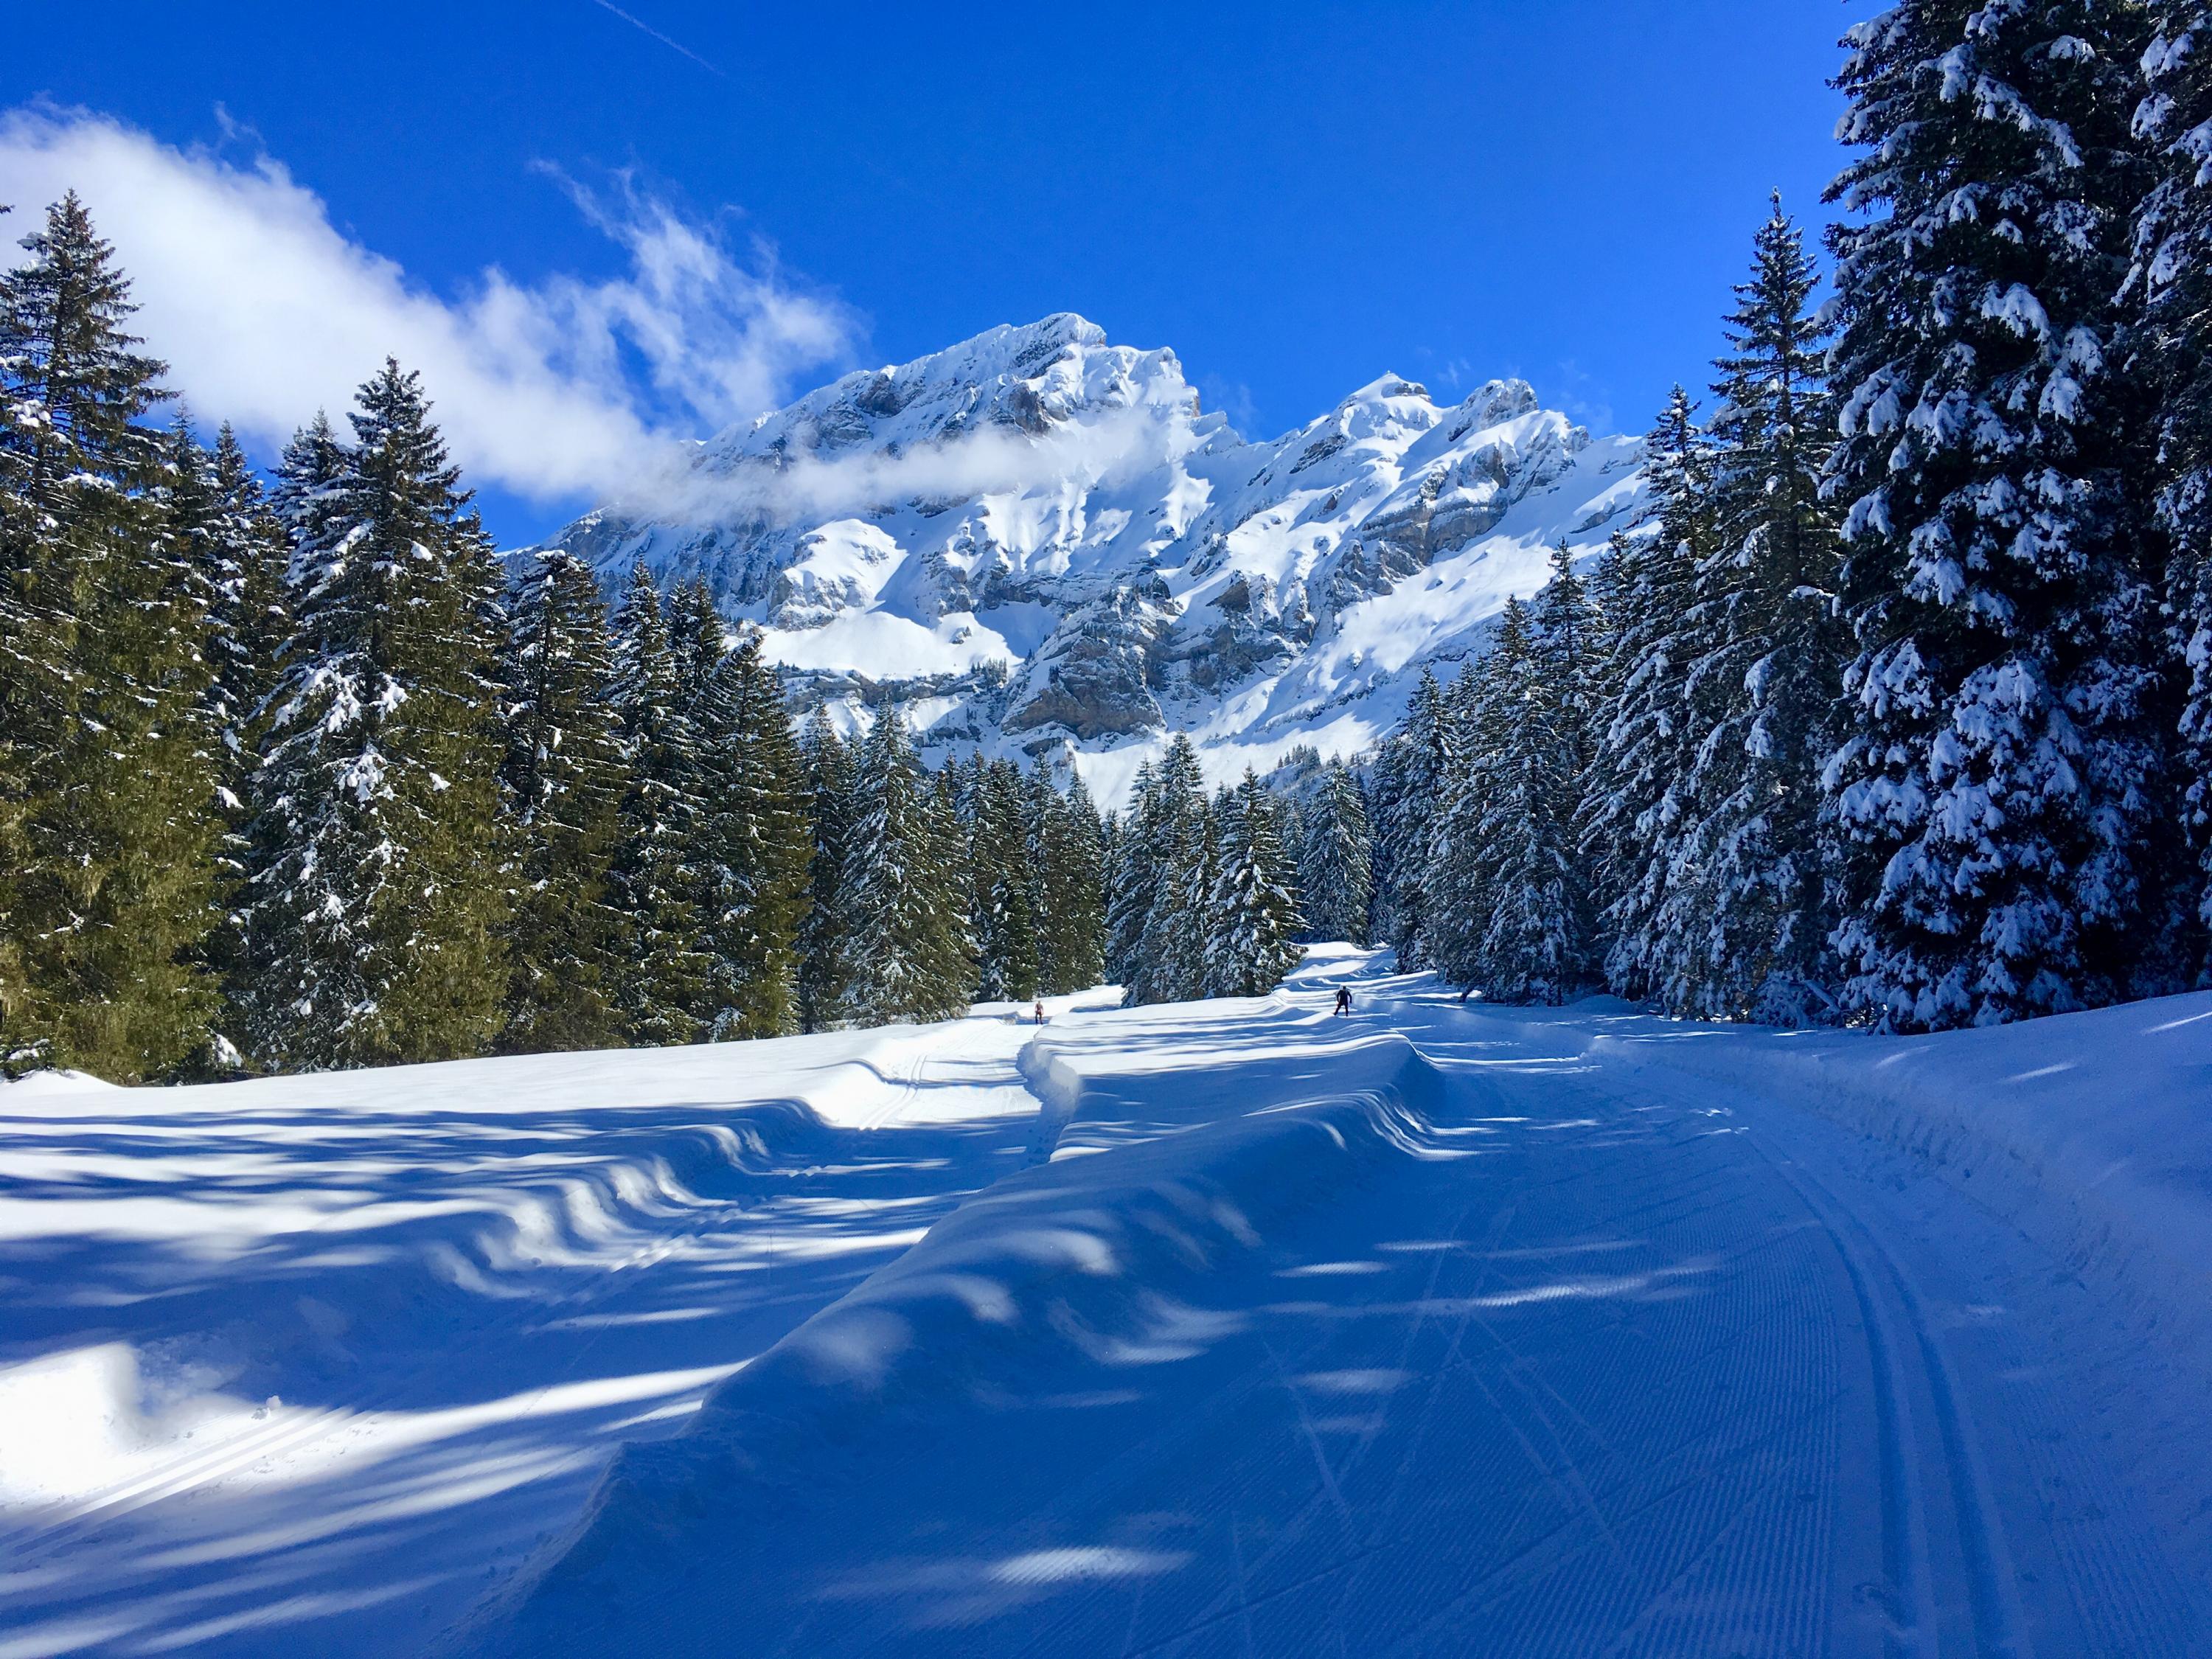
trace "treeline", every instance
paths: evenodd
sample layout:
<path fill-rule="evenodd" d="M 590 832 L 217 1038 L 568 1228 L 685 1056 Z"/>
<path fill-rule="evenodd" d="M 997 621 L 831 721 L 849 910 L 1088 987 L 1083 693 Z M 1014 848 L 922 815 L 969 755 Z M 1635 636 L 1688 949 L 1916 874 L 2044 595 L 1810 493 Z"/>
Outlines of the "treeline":
<path fill-rule="evenodd" d="M 590 572 L 556 553 L 510 578 L 449 461 L 417 378 L 390 362 L 362 388 L 344 436 L 320 416 L 289 444 L 266 490 L 227 427 L 204 448 L 185 416 L 152 427 L 165 368 L 137 349 L 126 282 L 73 195 L 23 242 L 30 259 L 0 280 L 0 1048 L 9 1072 L 58 1063 L 123 1081 L 359 1066 L 500 1053 L 725 1039 L 958 1013 L 973 997 L 1026 997 L 1096 983 L 1103 946 L 1104 829 L 1087 798 L 1002 762 L 925 773 L 893 712 L 848 744 L 820 717 L 799 737 L 756 636 L 732 641 L 701 586 L 662 596 L 641 568 L 611 619 Z"/>
<path fill-rule="evenodd" d="M 1404 956 L 1498 996 L 1553 1000 L 1599 985 L 1698 1018 L 1863 1021 L 1911 1031 L 2029 1018 L 2203 984 L 2212 883 L 2212 194 L 2199 140 L 2212 113 L 2212 12 L 2197 4 L 2025 3 L 1991 8 L 1913 0 L 1853 31 L 1843 136 L 1859 150 L 1830 194 L 1849 215 L 1830 234 L 1834 295 L 1825 307 L 1799 232 L 1776 208 L 1729 324 L 1708 422 L 1678 392 L 1649 442 L 1655 523 L 1615 544 L 1586 583 L 1565 566 L 1449 690 L 1428 681 L 1375 768 L 1383 931 Z"/>

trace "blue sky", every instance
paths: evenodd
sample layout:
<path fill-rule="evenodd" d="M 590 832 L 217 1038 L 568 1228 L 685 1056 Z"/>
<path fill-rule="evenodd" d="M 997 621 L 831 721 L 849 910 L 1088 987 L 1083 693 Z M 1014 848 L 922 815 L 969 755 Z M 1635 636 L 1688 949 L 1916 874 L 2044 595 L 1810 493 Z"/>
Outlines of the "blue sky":
<path fill-rule="evenodd" d="M 1128 344 L 1174 347 L 1210 402 L 1261 434 L 1302 422 L 1387 369 L 1425 380 L 1441 396 L 1488 375 L 1515 373 L 1593 425 L 1641 428 L 1674 378 L 1699 379 L 1770 188 L 1809 217 L 1836 165 L 1835 39 L 1857 11 L 1826 0 L 1463 0 L 1452 3 L 898 7 L 837 3 L 771 8 L 653 1 L 538 0 L 525 4 L 118 6 L 89 51 L 79 5 L 28 0 L 13 21 L 0 106 L 42 112 L 46 171 L 0 172 L 0 200 L 28 196 L 85 154 L 52 137 L 84 112 L 235 183 L 274 165 L 352 249 L 392 263 L 392 292 L 459 307 L 484 295 L 489 268 L 563 318 L 574 284 L 614 284 L 595 316 L 635 306 L 641 243 L 606 234 L 607 222 L 681 223 L 718 240 L 747 297 L 721 311 L 720 330 L 783 328 L 786 300 L 800 306 L 800 337 L 752 351 L 714 393 L 684 396 L 617 320 L 594 382 L 647 425 L 683 430 L 818 383 L 842 367 L 909 358 L 998 323 L 1079 310 Z M 462 445 L 482 460 L 494 529 L 517 542 L 562 520 L 597 485 Z M 307 389 L 248 387 L 200 362 L 217 331 L 168 300 L 149 309 L 208 419 L 265 401 L 270 428 Z M 191 263 L 136 224 L 117 185 L 118 242 L 143 265 Z M 343 339 L 362 351 L 379 327 L 372 314 Z"/>

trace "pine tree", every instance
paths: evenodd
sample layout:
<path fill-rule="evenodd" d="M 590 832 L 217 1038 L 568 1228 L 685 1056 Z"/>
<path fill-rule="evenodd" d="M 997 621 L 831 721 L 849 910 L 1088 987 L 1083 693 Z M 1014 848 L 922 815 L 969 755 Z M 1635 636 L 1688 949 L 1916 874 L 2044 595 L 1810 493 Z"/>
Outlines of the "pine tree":
<path fill-rule="evenodd" d="M 1711 445 L 1686 392 L 1677 386 L 1645 446 L 1645 469 L 1652 499 L 1648 534 L 1617 538 L 1601 570 L 1600 675 L 1590 773 L 1584 787 L 1579 842 L 1581 863 L 1589 874 L 1608 984 L 1623 996 L 1639 999 L 1654 994 L 1666 969 L 1662 959 L 1671 943 L 1665 920 L 1681 835 L 1695 817 L 1689 784 L 1700 736 L 1688 690 L 1691 666 L 1707 654 L 1709 645 L 1697 592 L 1698 571 L 1718 544 L 1713 518 Z"/>
<path fill-rule="evenodd" d="M 1852 910 L 1836 934 L 1851 1009 L 1901 1030 L 1992 1023 L 2106 1001 L 2149 978 L 2138 925 L 2159 908 L 2152 881 L 2159 811 L 2154 605 L 2128 475 L 2141 418 L 2123 375 L 2118 310 L 2131 213 L 2144 184 L 2129 132 L 2144 28 L 2132 0 L 2052 0 L 1991 6 L 1953 0 L 1910 0 L 1852 31 L 1843 137 L 1863 149 L 1830 192 L 1856 216 L 1832 234 L 1842 331 L 1832 361 L 1842 432 L 1827 486 L 1844 510 L 1842 592 L 1857 653 L 1844 677 L 1850 728 L 1824 773 L 1831 807 L 1849 838 Z"/>
<path fill-rule="evenodd" d="M 10 747 L 0 789 L 0 850 L 9 854 L 0 967 L 0 1054 L 12 1068 L 48 1061 L 81 1066 L 121 1082 L 171 1074 L 204 1051 L 217 995 L 198 957 L 215 917 L 216 792 L 201 716 L 207 696 L 204 596 L 161 510 L 159 438 L 138 422 L 161 398 L 162 365 L 135 350 L 129 285 L 73 193 L 49 210 L 43 228 L 22 241 L 29 258 L 0 282 L 0 720 Z"/>
<path fill-rule="evenodd" d="M 716 1031 L 719 1037 L 753 1038 L 791 1034 L 799 1030 L 803 937 L 811 902 L 811 863 L 815 842 L 808 810 L 808 768 L 793 732 L 781 678 L 766 659 L 759 630 L 749 629 L 720 662 L 721 705 L 729 710 L 729 742 L 734 758 L 728 781 L 735 835 L 726 852 L 739 908 L 727 944 L 738 969 Z"/>
<path fill-rule="evenodd" d="M 1366 942 L 1374 890 L 1370 829 L 1358 781 L 1342 760 L 1334 760 L 1325 768 L 1320 787 L 1301 818 L 1297 865 L 1299 900 L 1306 939 L 1317 941 L 1345 940 L 1363 946 Z"/>
<path fill-rule="evenodd" d="M 216 869 L 220 918 L 207 940 L 202 958 L 225 993 L 225 1011 L 208 1060 L 224 1072 L 242 1065 L 248 1012 L 258 974 L 246 923 L 256 861 L 254 783 L 291 626 L 286 576 L 290 551 L 283 532 L 231 427 L 223 425 L 211 453 L 202 452 L 185 430 L 179 432 L 168 465 L 181 483 L 191 469 L 190 487 L 169 497 L 173 533 L 181 538 L 207 612 L 205 648 L 210 674 L 203 716 L 222 834 Z"/>
<path fill-rule="evenodd" d="M 1147 870 L 1151 881 L 1128 985 L 1129 999 L 1133 1005 L 1180 1000 L 1204 996 L 1206 975 L 1204 918 L 1212 888 L 1213 823 L 1203 790 L 1197 750 L 1186 735 L 1177 733 L 1154 774 L 1154 802 L 1148 823 L 1140 817 L 1136 833 L 1154 835 Z"/>
<path fill-rule="evenodd" d="M 808 867 L 809 902 L 799 935 L 799 1016 L 803 1031 L 827 1030 L 841 1018 L 850 935 L 842 885 L 855 793 L 854 768 L 850 752 L 819 708 L 806 725 L 801 741 L 801 762 L 811 843 Z"/>
<path fill-rule="evenodd" d="M 898 710 L 879 708 L 858 763 L 854 817 L 841 888 L 851 932 L 840 1013 L 847 1022 L 864 1025 L 947 1018 L 965 1011 L 973 950 L 964 917 L 966 896 L 959 883 L 960 830 L 950 776 L 927 781 L 916 763 Z"/>
<path fill-rule="evenodd" d="M 700 885 L 693 860 L 701 807 L 693 790 L 698 775 L 694 734 L 683 707 L 680 665 L 653 576 L 641 562 L 634 568 L 617 619 L 613 690 L 629 775 L 617 814 L 617 836 L 610 882 L 611 902 L 621 918 L 617 1004 L 628 1040 L 639 1046 L 668 1046 L 696 1042 L 702 1034 L 697 1012 L 709 1002 L 710 969 L 697 903 Z"/>
<path fill-rule="evenodd" d="M 2126 371 L 2157 397 L 2156 521 L 2169 546 L 2164 597 L 2186 691 L 2178 716 L 2179 813 L 2197 860 L 2193 881 L 2177 884 L 2180 907 L 2194 903 L 2197 927 L 2174 929 L 2178 936 L 2195 935 L 2199 983 L 2208 970 L 2202 944 L 2212 925 L 2212 174 L 2206 167 L 2205 138 L 2212 116 L 2212 15 L 2201 0 L 2165 0 L 2153 8 L 2157 33 L 2142 62 L 2149 89 L 2136 115 L 2136 131 L 2153 149 L 2155 181 L 2138 215 L 2128 295 L 2142 306 L 2142 318 Z"/>
<path fill-rule="evenodd" d="M 973 884 L 978 952 L 977 1000 L 1028 1001 L 1037 994 L 1039 981 L 1039 921 L 1034 907 L 1033 863 L 1020 775 L 1012 763 L 1002 760 L 979 768 L 973 780 L 967 855 Z"/>
<path fill-rule="evenodd" d="M 1204 912 L 1206 995 L 1255 997 L 1273 990 L 1304 955 L 1296 940 L 1303 922 L 1285 878 L 1289 858 L 1279 840 L 1274 802 L 1249 769 L 1240 786 L 1224 793 L 1214 815 L 1218 827 L 1212 859 L 1213 882 Z"/>
<path fill-rule="evenodd" d="M 310 525 L 294 547 L 295 633 L 255 790 L 270 853 L 257 876 L 248 928 L 262 971 L 252 1006 L 258 1055 L 279 1066 L 326 1067 L 450 1059 L 483 1052 L 500 1030 L 507 978 L 500 947 L 506 896 L 499 807 L 501 569 L 434 426 L 417 377 L 390 362 L 361 389 L 351 418 L 355 437 L 333 478 L 322 434 L 298 441 L 289 453 L 278 507 L 289 525 Z"/>
<path fill-rule="evenodd" d="M 607 880 L 627 779 L 621 732 L 610 696 L 616 675 L 605 606 L 592 573 L 571 555 L 556 549 L 538 555 L 519 580 L 510 621 L 506 677 L 506 751 L 501 779 L 515 830 L 516 892 L 504 932 L 508 980 L 501 1048 L 512 1054 L 611 1047 L 620 1039 L 618 917 L 609 903 Z"/>
<path fill-rule="evenodd" d="M 1049 994 L 1066 994 L 1102 983 L 1106 972 L 1104 955 L 1107 853 L 1106 833 L 1092 799 L 1079 775 L 1064 797 L 1054 792 L 1044 824 L 1041 863 L 1045 872 L 1048 905 L 1041 950 L 1042 988 Z"/>
<path fill-rule="evenodd" d="M 1133 1004 L 1142 971 L 1145 933 L 1159 888 L 1159 839 L 1166 820 L 1166 798 L 1150 760 L 1141 763 L 1133 780 L 1127 818 L 1114 820 L 1109 844 L 1105 928 L 1105 971 Z"/>
<path fill-rule="evenodd" d="M 1703 649 L 1692 664 L 1684 693 L 1699 737 L 1687 770 L 1686 819 L 1676 825 L 1656 988 L 1673 1012 L 1798 1024 L 1833 1007 L 1827 939 L 1832 926 L 1818 769 L 1834 745 L 1841 661 L 1832 606 L 1836 560 L 1832 527 L 1818 495 L 1833 419 L 1821 377 L 1824 337 L 1811 302 L 1818 276 L 1778 199 L 1756 240 L 1754 270 L 1726 325 L 1732 350 L 1718 362 L 1713 488 L 1717 548 L 1696 572 L 1697 632 Z"/>
<path fill-rule="evenodd" d="M 1586 888 L 1576 854 L 1574 827 L 1588 751 L 1590 614 L 1579 581 L 1563 548 L 1554 561 L 1554 577 L 1532 610 L 1511 600 L 1470 687 L 1467 746 L 1452 781 L 1437 861 L 1441 886 L 1437 936 L 1447 976 L 1475 985 L 1498 1000 L 1559 1002 L 1577 993 L 1588 980 L 1590 926 Z"/>
<path fill-rule="evenodd" d="M 1401 968 L 1408 971 L 1430 965 L 1433 960 L 1427 917 L 1437 814 L 1455 763 L 1444 696 L 1432 671 L 1425 668 L 1412 696 L 1406 721 L 1383 744 L 1375 768 L 1376 920 L 1372 934 L 1396 950 Z"/>

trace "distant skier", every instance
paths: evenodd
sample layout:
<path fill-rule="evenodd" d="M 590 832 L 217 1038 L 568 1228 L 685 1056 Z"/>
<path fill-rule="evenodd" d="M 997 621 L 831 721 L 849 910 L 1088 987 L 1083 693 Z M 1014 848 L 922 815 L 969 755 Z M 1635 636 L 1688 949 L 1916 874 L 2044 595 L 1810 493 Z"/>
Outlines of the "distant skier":
<path fill-rule="evenodd" d="M 1352 999 L 1349 988 L 1340 986 L 1337 992 L 1334 1013 L 1339 1017 L 1348 1017 L 1352 1008 Z"/>
<path fill-rule="evenodd" d="M 1040 999 L 1035 1003 L 1033 1015 L 1035 1024 L 1041 1027 L 1048 1022 L 1044 1006 Z"/>

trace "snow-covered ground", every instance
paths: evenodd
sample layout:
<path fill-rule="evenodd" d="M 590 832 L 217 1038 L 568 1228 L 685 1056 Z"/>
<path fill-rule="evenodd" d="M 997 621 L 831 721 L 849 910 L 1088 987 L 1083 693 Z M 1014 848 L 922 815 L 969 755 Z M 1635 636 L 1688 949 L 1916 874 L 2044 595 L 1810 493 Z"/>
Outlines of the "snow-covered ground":
<path fill-rule="evenodd" d="M 2212 997 L 2184 998 L 1998 1031 L 1902 1042 L 1676 1025 L 1603 1001 L 1547 1013 L 1471 1008 L 1362 954 L 1323 951 L 1276 998 L 1135 1011 L 1059 1006 L 1043 1033 L 988 1013 L 943 1027 L 646 1054 L 519 1060 L 156 1093 L 49 1079 L 0 1091 L 0 1653 L 932 1654 L 2184 1655 L 2212 1651 Z M 1355 984 L 1351 1019 L 1327 1012 L 1338 979 Z"/>

